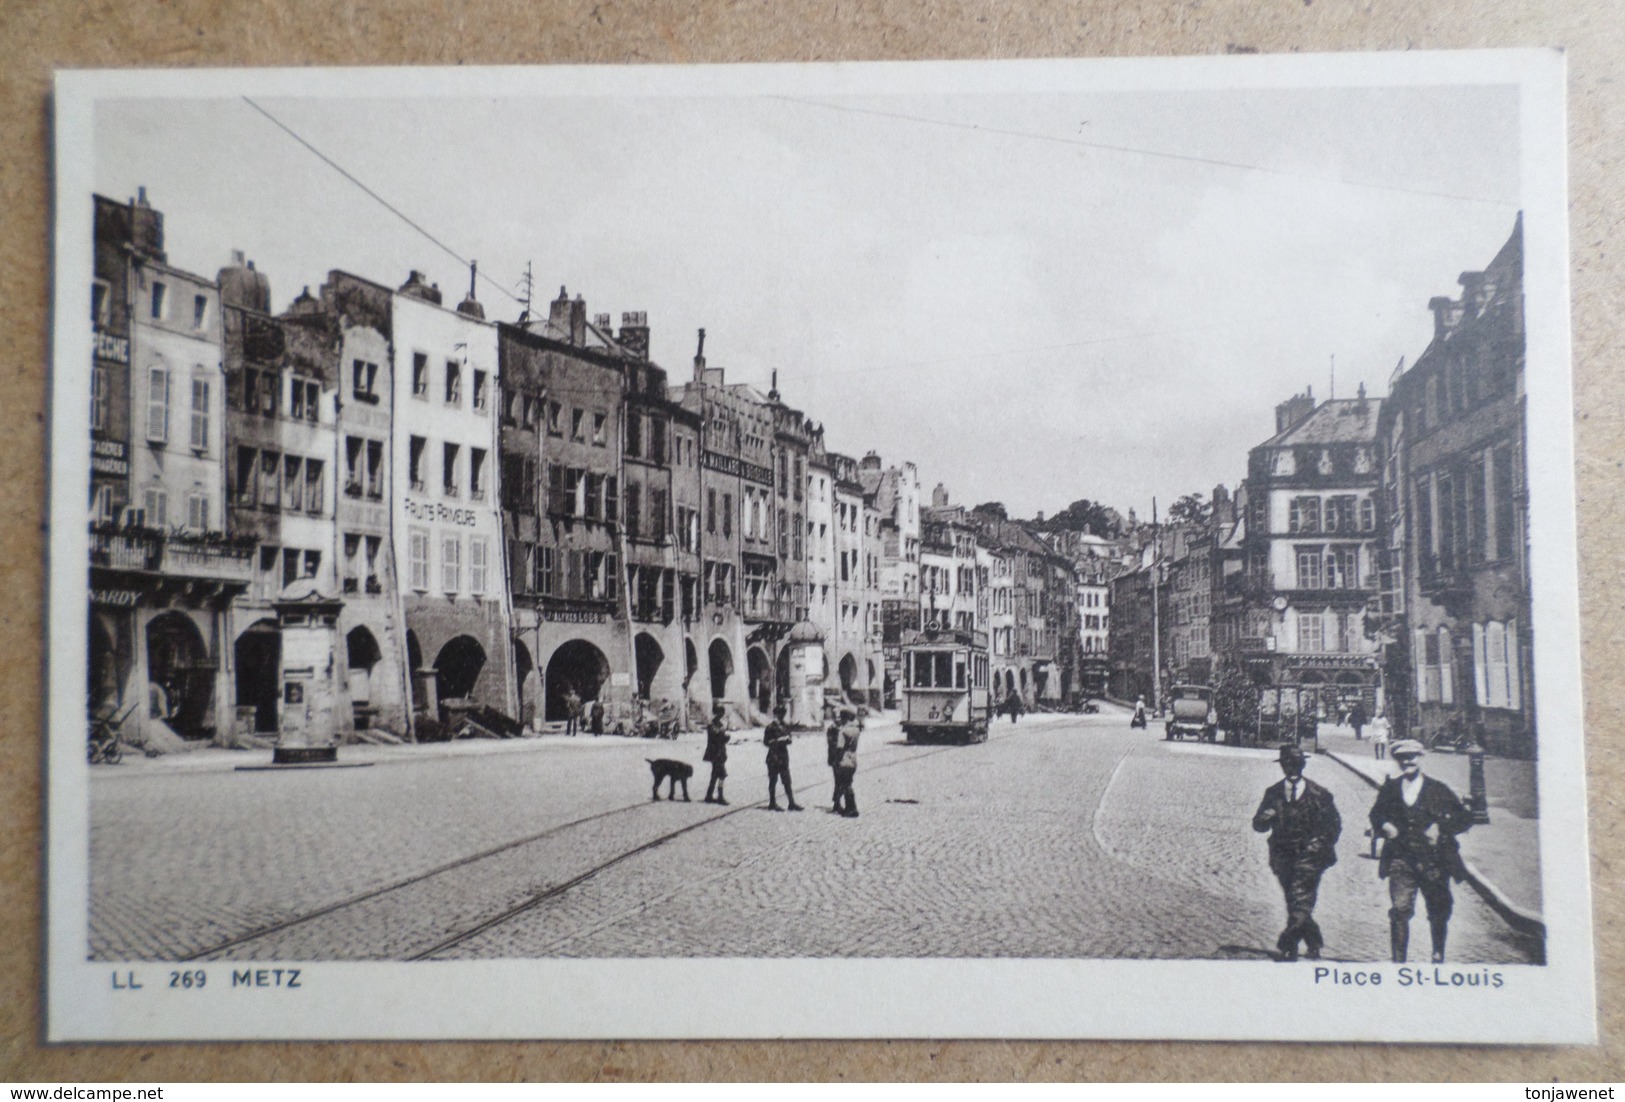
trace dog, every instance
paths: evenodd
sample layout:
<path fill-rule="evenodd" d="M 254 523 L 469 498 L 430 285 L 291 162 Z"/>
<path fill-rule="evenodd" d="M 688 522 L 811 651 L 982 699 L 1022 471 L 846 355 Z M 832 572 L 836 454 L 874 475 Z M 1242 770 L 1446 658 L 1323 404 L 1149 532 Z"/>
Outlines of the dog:
<path fill-rule="evenodd" d="M 668 800 L 675 800 L 675 788 L 680 783 L 684 792 L 683 800 L 691 803 L 688 788 L 688 780 L 693 776 L 693 766 L 687 763 L 671 759 L 646 759 L 650 767 L 653 778 L 652 800 L 660 801 L 659 788 L 663 781 L 668 783 Z"/>

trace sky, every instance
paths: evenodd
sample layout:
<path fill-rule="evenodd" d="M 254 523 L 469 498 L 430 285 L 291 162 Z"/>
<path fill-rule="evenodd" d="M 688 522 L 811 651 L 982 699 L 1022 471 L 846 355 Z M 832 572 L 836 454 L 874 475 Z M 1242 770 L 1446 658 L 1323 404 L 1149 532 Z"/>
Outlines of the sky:
<path fill-rule="evenodd" d="M 1057 511 L 1078 497 L 1139 511 L 1243 478 L 1247 451 L 1273 434 L 1273 406 L 1307 387 L 1346 398 L 1361 384 L 1380 397 L 1401 357 L 1412 362 L 1432 337 L 1431 297 L 1458 294 L 1457 274 L 1485 266 L 1510 234 L 1519 206 L 1518 90 L 1509 85 L 993 94 L 353 99 L 270 97 L 253 101 L 376 193 L 374 199 L 241 99 L 102 100 L 95 121 L 96 191 L 123 200 L 142 186 L 165 218 L 170 263 L 211 276 L 239 248 L 270 278 L 276 311 L 338 267 L 395 287 L 420 268 L 456 303 L 468 289 L 468 270 L 382 204 L 380 197 L 462 257 L 478 259 L 487 318 L 514 320 L 520 276 L 530 264 L 539 311 L 564 286 L 594 313 L 648 312 L 654 358 L 677 384 L 689 378 L 698 328 L 704 327 L 708 364 L 765 390 L 776 368 L 783 400 L 823 423 L 831 450 L 917 463 L 924 488 L 943 482 L 956 502 L 1003 501 L 1014 516 Z"/>

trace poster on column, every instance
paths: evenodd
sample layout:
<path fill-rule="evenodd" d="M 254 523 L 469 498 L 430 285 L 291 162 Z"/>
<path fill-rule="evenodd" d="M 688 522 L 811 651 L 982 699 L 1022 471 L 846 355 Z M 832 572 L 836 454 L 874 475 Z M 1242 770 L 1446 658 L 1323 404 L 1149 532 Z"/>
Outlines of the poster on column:
<path fill-rule="evenodd" d="M 1173 1038 L 1571 1044 L 1595 1038 L 1578 643 L 1562 54 L 1531 51 L 809 65 L 62 72 L 56 87 L 46 1034 L 53 1040 L 779 1037 Z"/>

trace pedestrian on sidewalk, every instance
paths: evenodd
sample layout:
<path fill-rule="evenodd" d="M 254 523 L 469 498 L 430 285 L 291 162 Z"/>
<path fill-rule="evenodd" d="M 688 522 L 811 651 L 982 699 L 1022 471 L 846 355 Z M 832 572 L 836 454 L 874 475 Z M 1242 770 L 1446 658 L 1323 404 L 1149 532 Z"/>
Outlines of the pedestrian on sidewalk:
<path fill-rule="evenodd" d="M 1348 714 L 1348 723 L 1352 728 L 1357 741 L 1363 739 L 1363 729 L 1367 722 L 1367 717 L 1364 709 L 1363 702 L 1356 702 Z"/>
<path fill-rule="evenodd" d="M 604 725 L 605 711 L 602 701 L 595 699 L 592 703 L 590 710 L 590 726 L 593 736 L 601 736 L 604 732 Z"/>
<path fill-rule="evenodd" d="M 832 728 L 832 735 L 830 755 L 835 781 L 833 800 L 833 810 L 844 817 L 858 817 L 859 813 L 856 805 L 853 785 L 857 764 L 857 754 L 860 732 L 855 720 L 855 713 L 850 709 L 841 709 L 839 728 Z"/>
<path fill-rule="evenodd" d="M 1390 733 L 1389 723 L 1384 715 L 1378 714 L 1371 723 L 1374 760 L 1386 760 L 1388 753 Z"/>
<path fill-rule="evenodd" d="M 785 722 L 786 708 L 781 704 L 774 709 L 774 718 L 764 731 L 764 738 L 769 789 L 769 810 L 776 811 L 782 810 L 777 801 L 777 786 L 782 781 L 789 811 L 800 811 L 803 807 L 794 801 L 789 764 L 789 749 L 791 741 L 791 732 Z"/>
<path fill-rule="evenodd" d="M 573 686 L 567 689 L 564 698 L 566 713 L 566 735 L 575 736 L 579 725 L 583 706 L 581 698 Z"/>
<path fill-rule="evenodd" d="M 1281 744 L 1278 760 L 1284 779 L 1266 789 L 1251 824 L 1256 832 L 1269 832 L 1269 863 L 1282 888 L 1287 911 L 1287 922 L 1277 941 L 1280 961 L 1296 961 L 1301 940 L 1307 959 L 1319 959 L 1324 943 L 1321 931 L 1313 917 L 1320 880 L 1325 870 L 1336 863 L 1335 846 L 1341 832 L 1341 820 L 1330 791 L 1302 776 L 1307 759 L 1295 744 Z"/>
<path fill-rule="evenodd" d="M 1391 904 L 1390 917 L 1392 960 L 1398 964 L 1407 960 L 1410 923 L 1419 891 L 1425 901 L 1432 942 L 1432 963 L 1444 962 L 1449 919 L 1453 908 L 1451 879 L 1466 879 L 1457 836 L 1471 827 L 1471 815 L 1448 785 L 1422 774 L 1421 764 L 1424 748 L 1419 741 L 1407 739 L 1394 742 L 1390 752 L 1401 774 L 1383 782 L 1369 816 L 1372 830 L 1386 838 L 1378 868 L 1379 877 L 1388 879 Z"/>
<path fill-rule="evenodd" d="M 710 722 L 707 727 L 707 746 L 702 760 L 710 763 L 710 775 L 704 802 L 729 805 L 724 796 L 724 781 L 727 775 L 725 766 L 729 737 L 723 705 L 716 705 Z"/>

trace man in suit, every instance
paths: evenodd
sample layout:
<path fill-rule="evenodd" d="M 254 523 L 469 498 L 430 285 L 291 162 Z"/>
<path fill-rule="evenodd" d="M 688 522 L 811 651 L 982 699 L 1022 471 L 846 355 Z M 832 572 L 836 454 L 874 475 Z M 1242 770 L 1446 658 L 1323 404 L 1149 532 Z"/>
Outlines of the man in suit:
<path fill-rule="evenodd" d="M 849 709 L 843 709 L 840 714 L 840 726 L 832 729 L 830 756 L 835 782 L 832 810 L 844 817 L 859 817 L 852 785 L 858 763 L 856 756 L 860 734 L 855 713 Z"/>
<path fill-rule="evenodd" d="M 1335 845 L 1341 832 L 1341 820 L 1330 792 L 1302 776 L 1306 758 L 1296 744 L 1281 745 L 1278 760 L 1284 779 L 1266 789 L 1252 823 L 1255 832 L 1269 832 L 1269 865 L 1282 887 L 1287 911 L 1287 923 L 1277 941 L 1281 961 L 1296 961 L 1301 940 L 1306 958 L 1318 960 L 1324 943 L 1320 929 L 1313 917 L 1321 875 L 1336 862 Z"/>
<path fill-rule="evenodd" d="M 1471 815 L 1448 785 L 1421 773 L 1422 743 L 1407 739 L 1394 742 L 1389 752 L 1401 773 L 1382 784 L 1369 816 L 1374 836 L 1385 838 L 1378 873 L 1389 881 L 1392 961 L 1404 962 L 1407 958 L 1410 923 L 1419 891 L 1425 901 L 1432 940 L 1432 962 L 1444 962 L 1448 925 L 1453 906 L 1451 879 L 1465 878 L 1457 836 L 1471 827 Z"/>
<path fill-rule="evenodd" d="M 727 747 L 730 740 L 723 705 L 715 705 L 711 722 L 707 726 L 707 745 L 702 760 L 710 764 L 710 776 L 704 801 L 727 806 L 728 802 L 724 797 L 724 783 L 727 773 L 725 765 L 727 758 Z"/>
<path fill-rule="evenodd" d="M 789 811 L 799 811 L 803 808 L 794 801 L 789 764 L 789 749 L 792 737 L 791 732 L 785 722 L 786 708 L 781 704 L 775 708 L 773 721 L 765 728 L 764 737 L 769 788 L 769 810 L 776 811 L 782 810 L 777 800 L 777 786 L 782 781 Z"/>

